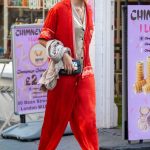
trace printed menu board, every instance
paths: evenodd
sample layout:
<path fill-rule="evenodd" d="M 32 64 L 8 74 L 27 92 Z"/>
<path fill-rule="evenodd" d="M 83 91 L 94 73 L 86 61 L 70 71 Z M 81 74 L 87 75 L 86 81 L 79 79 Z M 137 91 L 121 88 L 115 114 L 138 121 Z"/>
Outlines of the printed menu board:
<path fill-rule="evenodd" d="M 43 112 L 45 109 L 46 102 L 47 98 L 47 94 L 44 92 L 40 90 L 40 86 L 38 82 L 43 72 L 46 70 L 47 66 L 47 59 L 46 50 L 42 45 L 38 43 L 38 38 L 41 31 L 42 25 L 16 25 L 12 27 L 13 43 L 13 61 L 14 75 L 15 107 L 15 113 L 18 114 L 23 114 L 39 112 Z"/>
<path fill-rule="evenodd" d="M 128 139 L 131 140 L 150 139 L 150 85 L 150 6 L 144 5 L 129 5 L 128 8 L 128 57 L 127 55 L 128 61 L 127 60 L 128 65 Z"/>

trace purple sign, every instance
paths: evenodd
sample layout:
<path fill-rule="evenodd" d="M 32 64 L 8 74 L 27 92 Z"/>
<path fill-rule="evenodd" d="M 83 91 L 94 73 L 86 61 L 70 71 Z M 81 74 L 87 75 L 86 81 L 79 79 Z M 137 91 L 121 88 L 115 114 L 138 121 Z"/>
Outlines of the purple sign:
<path fill-rule="evenodd" d="M 131 140 L 150 139 L 150 6 L 142 5 L 131 5 L 133 6 L 128 6 L 128 136 L 129 134 L 128 139 Z"/>
<path fill-rule="evenodd" d="M 14 81 L 15 101 L 15 113 L 18 114 L 26 114 L 30 113 L 43 112 L 45 109 L 47 93 L 41 91 L 38 82 L 42 74 L 46 69 L 47 65 L 47 60 L 46 51 L 44 47 L 38 43 L 38 38 L 41 31 L 41 25 L 17 25 L 12 27 L 13 43 L 13 59 L 14 77 Z"/>

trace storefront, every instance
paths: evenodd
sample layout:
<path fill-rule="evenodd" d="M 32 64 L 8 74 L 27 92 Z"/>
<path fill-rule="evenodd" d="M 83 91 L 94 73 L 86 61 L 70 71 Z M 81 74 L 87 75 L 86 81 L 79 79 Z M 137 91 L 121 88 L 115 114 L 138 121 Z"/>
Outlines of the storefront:
<path fill-rule="evenodd" d="M 5 54 L 5 57 L 9 58 L 11 54 L 11 26 L 15 24 L 25 24 L 38 23 L 42 23 L 47 13 L 49 8 L 53 6 L 57 1 L 51 1 L 39 0 L 35 1 L 31 0 L 7 0 L 3 1 L 1 0 L 0 3 L 0 13 L 3 19 L 1 20 L 0 25 L 3 32 L 1 32 L 0 47 L 2 47 Z"/>
<path fill-rule="evenodd" d="M 1 5 L 1 8 L 2 6 L 3 10 L 1 10 L 3 20 L 1 26 L 4 32 L 2 34 L 1 38 L 2 42 L 1 43 L 3 50 L 5 58 L 11 58 L 12 54 L 11 45 L 11 26 L 15 24 L 25 24 L 38 23 L 38 24 L 42 23 L 45 18 L 46 15 L 49 7 L 50 9 L 56 1 L 49 1 L 51 0 L 44 1 L 46 0 L 38 1 L 33 0 L 25 1 L 13 0 L 9 0 L 7 1 L 3 1 Z M 103 128 L 103 125 L 100 125 L 100 115 L 101 115 L 99 107 L 101 105 L 100 102 L 100 98 L 98 98 L 97 103 L 97 120 L 98 127 L 102 126 Z M 92 49 L 91 54 L 93 64 L 97 65 L 96 64 L 95 57 L 95 36 L 93 36 L 94 39 L 91 45 Z M 92 5 L 92 8 L 94 8 L 94 1 L 89 1 L 91 0 L 87 1 Z M 105 112 L 101 118 L 105 118 L 105 114 L 106 116 Z M 111 96 L 113 99 L 113 92 L 111 92 L 112 96 Z M 112 75 L 111 74 L 113 80 L 113 73 Z M 113 91 L 113 87 L 111 90 Z M 6 109 L 9 110 L 9 108 Z M 12 61 L 11 59 L 9 60 Z M 115 125 L 116 127 L 116 122 Z M 1 115 L 0 117 L 1 119 Z"/>
<path fill-rule="evenodd" d="M 95 22 L 95 32 L 94 41 L 91 46 L 91 51 L 92 61 L 95 67 L 95 74 L 97 82 L 97 121 L 98 127 L 102 127 L 106 128 L 117 126 L 117 108 L 114 102 L 114 44 L 114 28 L 113 30 L 114 22 L 114 0 L 110 1 L 111 0 L 95 0 L 95 14 L 94 18 Z M 42 23 L 44 19 L 49 8 L 50 8 L 58 1 L 48 0 L 28 0 L 30 1 L 24 0 L 3 0 L 0 4 L 1 9 L 0 10 L 0 14 L 2 14 L 2 19 L 0 23 L 1 29 L 0 47 L 2 47 L 4 53 L 6 58 L 11 58 L 11 26 L 14 24 L 23 24 L 38 23 Z M 89 0 L 88 2 L 94 7 L 94 0 Z"/>

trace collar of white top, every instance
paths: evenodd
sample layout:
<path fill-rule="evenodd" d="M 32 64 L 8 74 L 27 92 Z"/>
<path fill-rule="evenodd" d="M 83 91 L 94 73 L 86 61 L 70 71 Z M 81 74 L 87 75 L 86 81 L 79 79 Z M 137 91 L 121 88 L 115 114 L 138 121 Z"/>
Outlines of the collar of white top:
<path fill-rule="evenodd" d="M 86 18 L 86 12 L 84 12 L 84 19 L 83 24 L 79 16 L 73 3 L 70 4 L 72 4 L 72 8 L 73 16 L 74 17 L 78 20 L 79 23 L 80 21 L 81 27 L 82 25 L 85 30 Z M 83 10 L 86 11 L 86 9 Z M 84 7 L 85 9 L 85 4 Z"/>

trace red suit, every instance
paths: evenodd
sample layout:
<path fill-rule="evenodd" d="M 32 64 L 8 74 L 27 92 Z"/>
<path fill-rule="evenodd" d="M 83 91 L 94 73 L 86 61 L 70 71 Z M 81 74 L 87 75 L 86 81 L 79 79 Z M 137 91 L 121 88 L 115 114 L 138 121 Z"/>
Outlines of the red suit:
<path fill-rule="evenodd" d="M 39 146 L 39 150 L 55 150 L 60 140 L 69 121 L 73 132 L 82 149 L 83 150 L 98 150 L 98 135 L 96 127 L 96 119 L 95 106 L 96 102 L 95 95 L 95 83 L 94 76 L 91 65 L 89 54 L 89 45 L 91 40 L 93 28 L 92 16 L 92 12 L 89 6 L 86 3 L 86 28 L 84 38 L 84 66 L 83 71 L 81 75 L 69 76 L 60 76 L 56 86 L 52 91 L 48 91 L 48 97 L 45 114 Z M 65 47 L 69 47 L 72 52 L 72 57 L 75 58 L 74 46 L 73 41 L 73 29 L 72 12 L 70 0 L 63 0 L 58 3 L 49 11 L 42 30 L 40 37 L 40 39 L 45 39 L 47 40 L 56 39 L 62 42 Z"/>

